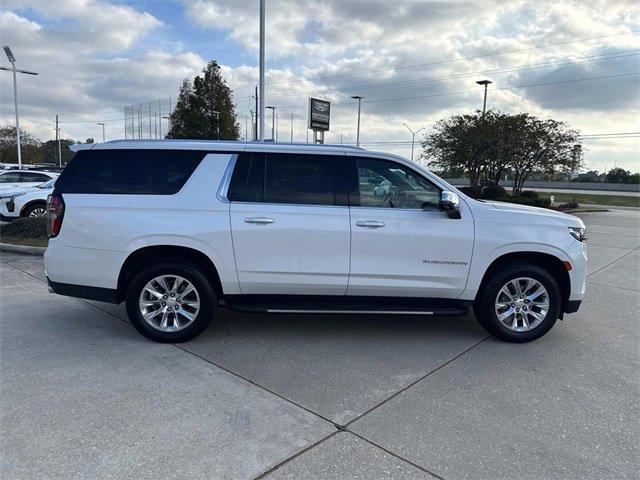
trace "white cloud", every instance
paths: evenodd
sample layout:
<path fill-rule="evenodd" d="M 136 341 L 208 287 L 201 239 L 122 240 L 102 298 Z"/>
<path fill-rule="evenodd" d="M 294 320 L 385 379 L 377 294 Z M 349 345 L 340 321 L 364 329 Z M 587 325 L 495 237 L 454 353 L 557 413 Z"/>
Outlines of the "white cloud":
<path fill-rule="evenodd" d="M 332 131 L 327 134 L 328 141 L 355 141 L 355 103 L 349 96 L 363 94 L 362 141 L 411 140 L 401 123 L 406 122 L 417 128 L 430 125 L 443 116 L 481 108 L 482 92 L 474 82 L 482 71 L 575 59 L 575 64 L 490 74 L 494 83 L 489 93 L 489 106 L 509 112 L 525 111 L 570 122 L 585 133 L 638 130 L 638 77 L 517 89 L 500 90 L 509 86 L 636 71 L 639 57 L 579 64 L 580 59 L 609 51 L 640 49 L 639 35 L 612 35 L 640 28 L 637 4 L 634 0 L 564 2 L 492 1 L 406 1 L 391 3 L 386 0 L 268 0 L 267 5 L 267 102 L 278 105 L 282 136 L 288 138 L 291 112 L 295 115 L 296 140 L 305 140 L 307 98 L 312 95 L 333 101 Z M 122 105 L 176 94 L 182 78 L 193 76 L 210 60 L 188 50 L 193 49 L 179 31 L 174 43 L 180 49 L 169 52 L 147 39 L 166 28 L 162 21 L 136 7 L 103 0 L 66 0 L 44 2 L 33 0 L 0 0 L 0 30 L 25 67 L 40 71 L 40 77 L 20 79 L 23 124 L 45 139 L 51 136 L 53 115 L 89 123 L 62 123 L 67 133 L 79 138 L 98 134 L 91 122 L 107 117 L 112 136 L 122 136 Z M 240 49 L 258 56 L 258 2 L 230 0 L 181 0 L 186 20 L 198 31 L 221 33 Z M 257 79 L 257 62 L 244 65 L 221 65 L 225 77 L 236 92 L 240 125 L 244 131 L 244 117 L 253 107 L 253 86 Z M 588 151 L 586 160 L 601 170 L 609 155 L 638 170 L 637 152 L 626 139 L 619 144 L 600 144 Z M 12 98 L 9 75 L 0 75 L 0 121 L 12 122 Z M 394 151 L 408 156 L 409 146 L 398 146 Z M 384 82 L 396 85 L 371 87 Z M 530 47 L 563 43 L 545 48 Z M 505 51 L 513 53 L 486 56 Z"/>

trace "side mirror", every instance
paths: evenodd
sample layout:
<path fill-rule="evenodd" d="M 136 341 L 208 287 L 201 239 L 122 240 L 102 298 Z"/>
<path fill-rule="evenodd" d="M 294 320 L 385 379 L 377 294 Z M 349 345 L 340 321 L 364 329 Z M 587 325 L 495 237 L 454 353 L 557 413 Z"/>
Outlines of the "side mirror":
<path fill-rule="evenodd" d="M 458 195 L 452 192 L 448 191 L 442 191 L 440 194 L 440 208 L 446 213 L 449 218 L 458 219 L 460 218 L 459 199 Z"/>

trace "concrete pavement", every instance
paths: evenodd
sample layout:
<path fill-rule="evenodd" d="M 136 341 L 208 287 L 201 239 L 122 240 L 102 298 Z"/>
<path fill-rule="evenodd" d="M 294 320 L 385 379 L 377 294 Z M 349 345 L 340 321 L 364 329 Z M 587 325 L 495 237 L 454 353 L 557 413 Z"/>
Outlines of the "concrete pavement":
<path fill-rule="evenodd" d="M 50 295 L 43 282 L 41 258 L 5 253 L 0 259 L 0 373 L 3 452 L 0 473 L 3 478 L 206 478 L 218 479 L 371 478 L 382 479 L 427 478 L 464 479 L 537 478 L 637 478 L 640 469 L 638 401 L 640 392 L 637 313 L 640 309 L 640 215 L 636 212 L 581 213 L 590 231 L 588 295 L 580 311 L 557 323 L 550 333 L 534 343 L 519 345 L 502 343 L 488 337 L 472 318 L 243 315 L 222 310 L 220 317 L 199 339 L 178 346 L 153 344 L 137 334 L 128 323 L 122 307 Z"/>

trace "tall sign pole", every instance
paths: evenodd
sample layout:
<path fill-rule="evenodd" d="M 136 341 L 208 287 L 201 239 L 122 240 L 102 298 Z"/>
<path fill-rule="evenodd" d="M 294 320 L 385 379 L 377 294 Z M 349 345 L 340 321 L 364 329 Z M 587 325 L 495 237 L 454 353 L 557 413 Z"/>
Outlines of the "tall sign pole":
<path fill-rule="evenodd" d="M 265 76 L 265 0 L 260 0 L 260 36 L 259 81 L 259 121 L 260 125 L 259 138 L 260 142 L 264 142 L 265 132 L 265 90 L 264 86 Z"/>

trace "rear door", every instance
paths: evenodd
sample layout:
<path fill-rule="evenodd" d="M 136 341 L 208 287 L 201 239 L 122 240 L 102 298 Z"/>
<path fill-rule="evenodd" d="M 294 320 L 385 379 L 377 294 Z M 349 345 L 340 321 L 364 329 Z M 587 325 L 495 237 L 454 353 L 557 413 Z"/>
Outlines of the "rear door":
<path fill-rule="evenodd" d="M 351 252 L 351 271 L 347 295 L 372 295 L 438 298 L 456 298 L 462 293 L 467 281 L 474 239 L 474 225 L 470 212 L 462 207 L 461 219 L 450 219 L 439 208 L 439 188 L 418 172 L 403 164 L 385 159 L 361 157 L 354 156 L 349 159 L 357 164 L 359 195 L 352 203 L 351 210 L 352 243 Z"/>
<path fill-rule="evenodd" d="M 350 236 L 348 201 L 341 183 L 345 176 L 340 174 L 345 155 L 316 155 L 289 153 L 246 153 L 240 155 L 232 182 L 230 194 L 230 215 L 234 250 L 239 282 L 243 294 L 279 294 L 342 295 L 346 293 L 349 270 Z"/>
<path fill-rule="evenodd" d="M 21 186 L 28 187 L 35 187 L 49 180 L 51 177 L 45 174 L 37 172 L 26 172 L 24 171 L 20 173 L 20 178 Z"/>

